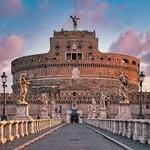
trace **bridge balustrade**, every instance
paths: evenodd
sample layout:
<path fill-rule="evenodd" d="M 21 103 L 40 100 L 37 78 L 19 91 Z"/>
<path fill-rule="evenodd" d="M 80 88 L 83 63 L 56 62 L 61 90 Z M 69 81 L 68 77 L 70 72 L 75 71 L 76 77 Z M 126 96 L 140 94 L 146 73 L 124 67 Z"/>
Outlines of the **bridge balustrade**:
<path fill-rule="evenodd" d="M 134 140 L 140 141 L 142 143 L 146 143 L 150 144 L 150 120 L 146 119 L 124 119 L 126 120 L 118 119 L 85 119 L 84 122 L 90 125 L 92 125 L 108 131 L 112 132 L 112 133 L 124 136 L 128 138 L 132 138 Z"/>
<path fill-rule="evenodd" d="M 11 141 L 15 139 L 19 139 L 18 138 L 26 136 L 26 135 L 35 133 L 45 129 L 51 127 L 58 125 L 62 123 L 62 120 L 60 119 L 43 119 L 39 120 L 24 120 L 16 121 L 18 120 L 6 121 L 0 121 L 0 144 L 3 144 L 9 141 Z"/>

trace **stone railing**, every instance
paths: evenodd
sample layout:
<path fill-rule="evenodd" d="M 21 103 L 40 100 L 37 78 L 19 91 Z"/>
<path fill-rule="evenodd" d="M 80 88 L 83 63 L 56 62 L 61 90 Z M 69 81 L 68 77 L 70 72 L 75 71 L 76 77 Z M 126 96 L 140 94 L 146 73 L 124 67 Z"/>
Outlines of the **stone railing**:
<path fill-rule="evenodd" d="M 62 120 L 60 119 L 43 119 L 41 120 L 34 120 L 18 121 L 14 120 L 10 121 L 0 121 L 0 144 L 7 143 L 5 142 L 11 141 L 15 139 L 17 139 L 21 137 L 23 137 L 29 134 L 32 134 L 47 128 L 52 127 L 56 125 L 58 125 L 62 123 Z"/>
<path fill-rule="evenodd" d="M 134 140 L 140 141 L 142 143 L 146 143 L 150 144 L 150 119 L 134 119 L 128 120 L 110 119 L 85 119 L 84 122 L 90 125 L 92 125 L 108 131 L 112 132 L 112 133 L 120 135 L 125 136 L 128 138 L 132 138 Z"/>

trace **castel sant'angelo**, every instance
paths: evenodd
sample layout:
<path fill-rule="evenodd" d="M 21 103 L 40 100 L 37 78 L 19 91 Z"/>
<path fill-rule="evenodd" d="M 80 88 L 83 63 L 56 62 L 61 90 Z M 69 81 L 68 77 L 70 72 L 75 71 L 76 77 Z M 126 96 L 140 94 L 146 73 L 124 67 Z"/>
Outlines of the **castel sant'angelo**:
<path fill-rule="evenodd" d="M 123 74 L 128 77 L 129 100 L 131 104 L 133 117 L 137 115 L 139 111 L 138 110 L 139 92 L 138 77 L 140 70 L 140 62 L 137 58 L 127 55 L 112 53 L 103 53 L 98 47 L 100 39 L 97 38 L 95 31 L 86 31 L 88 30 L 79 31 L 77 28 L 77 19 L 71 16 L 73 23 L 73 30 L 69 31 L 62 29 L 59 31 L 54 31 L 53 37 L 50 37 L 50 48 L 47 53 L 27 56 L 24 56 L 13 61 L 12 60 L 12 64 L 13 86 L 12 85 L 13 93 L 13 100 L 12 106 L 15 102 L 19 93 L 20 87 L 18 81 L 21 73 L 26 73 L 30 82 L 29 91 L 27 96 L 27 100 L 29 104 L 29 114 L 35 119 L 40 112 L 40 106 L 42 106 L 42 102 L 40 100 L 41 94 L 46 93 L 49 100 L 48 105 L 49 116 L 51 116 L 51 103 L 52 99 L 54 99 L 56 106 L 55 112 L 59 106 L 59 114 L 65 119 L 68 110 L 72 110 L 73 108 L 79 110 L 83 117 L 88 117 L 89 107 L 92 103 L 92 99 L 94 98 L 96 107 L 96 117 L 99 117 L 99 110 L 100 108 L 102 95 L 106 96 L 107 117 L 112 118 L 116 116 L 118 112 L 118 105 L 119 101 L 118 99 L 120 82 L 119 79 L 120 75 Z M 143 107 L 145 115 L 149 118 L 150 112 L 148 112 L 149 104 L 148 100 L 149 98 L 149 93 L 144 93 L 143 103 Z M 14 108 L 11 113 L 15 113 Z"/>

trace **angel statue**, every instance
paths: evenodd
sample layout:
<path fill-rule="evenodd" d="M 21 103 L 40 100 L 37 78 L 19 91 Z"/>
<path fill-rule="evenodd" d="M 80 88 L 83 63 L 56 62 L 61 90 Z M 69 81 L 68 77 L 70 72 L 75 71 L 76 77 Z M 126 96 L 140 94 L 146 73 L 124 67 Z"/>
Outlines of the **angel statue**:
<path fill-rule="evenodd" d="M 128 103 L 129 102 L 128 97 L 128 77 L 126 76 L 122 73 L 119 78 L 120 82 L 119 96 L 120 95 L 122 97 L 123 101 Z"/>
<path fill-rule="evenodd" d="M 100 107 L 106 109 L 106 105 L 107 95 L 103 93 L 102 92 L 101 99 Z"/>
<path fill-rule="evenodd" d="M 48 103 L 49 97 L 48 99 L 48 94 L 46 93 L 42 93 L 41 98 L 42 104 L 43 102 L 42 110 L 47 110 Z"/>
<path fill-rule="evenodd" d="M 77 22 L 80 18 L 76 16 L 72 17 L 74 16 L 70 16 L 71 20 L 72 18 L 73 25 L 73 29 L 76 30 L 77 28 L 77 24 L 78 26 Z"/>
<path fill-rule="evenodd" d="M 30 82 L 27 78 L 27 73 L 26 72 L 21 74 L 20 75 L 20 79 L 19 77 L 20 85 L 20 94 L 19 99 L 21 103 L 28 103 L 26 101 L 26 97 L 28 92 L 28 88 L 31 83 Z"/>

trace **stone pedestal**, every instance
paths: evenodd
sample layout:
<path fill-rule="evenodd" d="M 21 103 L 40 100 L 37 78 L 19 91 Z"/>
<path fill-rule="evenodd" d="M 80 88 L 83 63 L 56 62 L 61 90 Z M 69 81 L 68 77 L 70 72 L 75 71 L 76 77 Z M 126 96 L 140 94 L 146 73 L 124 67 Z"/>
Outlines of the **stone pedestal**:
<path fill-rule="evenodd" d="M 72 112 L 71 110 L 67 110 L 66 113 L 66 122 L 67 124 L 71 123 L 70 119 L 71 117 L 70 116 Z"/>
<path fill-rule="evenodd" d="M 106 119 L 107 117 L 107 112 L 106 108 L 100 108 L 100 114 L 99 118 L 102 119 Z"/>
<path fill-rule="evenodd" d="M 52 110 L 52 119 L 53 119 L 57 118 L 57 114 L 56 114 L 55 110 Z"/>
<path fill-rule="evenodd" d="M 131 106 L 129 102 L 128 103 L 123 101 L 124 102 L 120 102 L 119 104 L 119 108 L 118 115 L 117 114 L 116 118 L 121 119 L 131 119 L 132 118 L 131 111 Z"/>
<path fill-rule="evenodd" d="M 19 103 L 21 104 L 16 104 L 16 117 L 15 115 L 13 119 L 16 120 L 32 120 L 33 119 L 30 115 L 29 117 L 28 108 L 29 110 L 28 105 L 29 107 L 28 103 Z"/>
<path fill-rule="evenodd" d="M 79 123 L 83 123 L 82 111 L 80 110 L 77 111 L 77 112 L 79 115 Z"/>
<path fill-rule="evenodd" d="M 41 117 L 39 118 L 44 119 L 48 119 L 49 118 L 48 114 L 48 110 L 47 109 L 43 109 L 42 111 L 41 109 Z"/>

